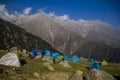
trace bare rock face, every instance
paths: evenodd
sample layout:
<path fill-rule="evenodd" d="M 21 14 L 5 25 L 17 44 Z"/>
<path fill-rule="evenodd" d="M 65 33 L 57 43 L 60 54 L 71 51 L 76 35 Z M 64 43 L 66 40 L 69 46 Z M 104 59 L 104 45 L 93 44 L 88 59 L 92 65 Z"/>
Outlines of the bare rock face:
<path fill-rule="evenodd" d="M 66 61 L 62 61 L 58 64 L 60 64 L 64 67 L 69 68 L 71 68 L 70 64 Z"/>
<path fill-rule="evenodd" d="M 83 72 L 79 70 L 77 70 L 70 76 L 69 80 L 83 80 Z"/>
<path fill-rule="evenodd" d="M 103 71 L 94 69 L 86 72 L 85 73 L 86 79 L 89 80 L 116 80 L 113 76 Z"/>

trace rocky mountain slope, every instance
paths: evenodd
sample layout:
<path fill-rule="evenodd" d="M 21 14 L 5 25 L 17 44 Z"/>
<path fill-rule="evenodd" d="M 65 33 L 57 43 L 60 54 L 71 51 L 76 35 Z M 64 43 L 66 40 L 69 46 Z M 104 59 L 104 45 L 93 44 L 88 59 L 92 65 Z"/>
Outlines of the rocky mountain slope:
<path fill-rule="evenodd" d="M 23 29 L 18 26 L 11 23 L 3 20 L 1 18 L 0 21 L 0 49 L 10 49 L 11 47 L 16 46 L 20 49 L 24 49 L 31 50 L 35 48 L 46 50 L 44 49 L 48 49 L 52 51 L 58 51 L 53 48 L 53 47 L 43 40 L 27 32 Z"/>
<path fill-rule="evenodd" d="M 105 59 L 109 61 L 116 62 L 120 62 L 119 54 L 120 52 L 120 38 L 119 33 L 120 35 L 120 29 L 113 28 L 112 26 L 106 23 L 102 22 L 98 20 L 92 21 L 82 20 L 78 21 L 70 20 L 71 19 L 66 20 L 60 19 L 50 15 L 43 12 L 40 13 L 32 15 L 28 15 L 24 17 L 19 18 L 16 22 L 16 24 L 20 26 L 26 30 L 27 31 L 43 39 L 49 43 L 55 48 L 61 52 L 65 54 L 65 53 L 69 53 L 71 54 L 76 53 L 80 56 L 87 57 L 93 57 L 99 60 Z"/>

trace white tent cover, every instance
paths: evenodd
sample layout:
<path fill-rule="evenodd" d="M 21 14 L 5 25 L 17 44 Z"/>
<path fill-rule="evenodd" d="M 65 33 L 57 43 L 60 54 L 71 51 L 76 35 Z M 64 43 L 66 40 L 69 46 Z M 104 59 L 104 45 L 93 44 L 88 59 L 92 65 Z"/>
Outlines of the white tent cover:
<path fill-rule="evenodd" d="M 18 57 L 15 53 L 11 52 L 8 53 L 1 58 L 0 59 L 0 64 L 3 65 L 10 66 L 21 67 L 21 65 L 20 61 Z"/>

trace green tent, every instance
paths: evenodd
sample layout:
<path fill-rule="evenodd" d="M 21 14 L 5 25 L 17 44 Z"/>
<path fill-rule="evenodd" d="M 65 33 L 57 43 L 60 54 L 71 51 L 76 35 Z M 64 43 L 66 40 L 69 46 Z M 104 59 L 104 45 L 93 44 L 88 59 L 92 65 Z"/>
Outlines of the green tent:
<path fill-rule="evenodd" d="M 101 65 L 108 65 L 107 61 L 105 60 L 104 59 L 101 63 Z"/>
<path fill-rule="evenodd" d="M 65 56 L 60 55 L 58 58 L 59 59 L 61 59 Z"/>

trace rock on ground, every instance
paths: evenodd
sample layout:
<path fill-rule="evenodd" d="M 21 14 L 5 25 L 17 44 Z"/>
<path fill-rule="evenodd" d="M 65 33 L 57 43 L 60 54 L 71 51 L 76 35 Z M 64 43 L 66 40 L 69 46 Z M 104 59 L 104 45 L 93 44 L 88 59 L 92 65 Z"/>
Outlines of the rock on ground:
<path fill-rule="evenodd" d="M 41 53 L 40 55 L 38 55 L 34 58 L 37 59 L 42 58 L 42 57 Z"/>
<path fill-rule="evenodd" d="M 35 72 L 33 73 L 34 77 L 39 78 L 40 78 L 40 77 L 39 73 Z"/>
<path fill-rule="evenodd" d="M 113 76 L 103 71 L 94 69 L 86 72 L 85 71 L 85 76 L 87 80 L 116 80 Z"/>
<path fill-rule="evenodd" d="M 71 68 L 70 64 L 66 61 L 63 61 L 58 64 L 60 64 L 64 67 Z"/>
<path fill-rule="evenodd" d="M 55 69 L 51 66 L 49 62 L 46 62 L 42 64 L 47 67 L 50 71 L 55 71 Z"/>
<path fill-rule="evenodd" d="M 79 70 L 77 70 L 70 76 L 69 80 L 83 80 L 83 72 Z"/>
<path fill-rule="evenodd" d="M 45 56 L 41 59 L 50 63 L 53 63 L 53 57 L 50 56 L 50 57 Z"/>

